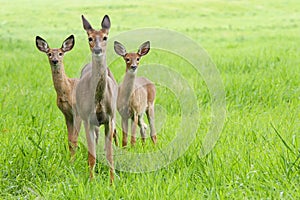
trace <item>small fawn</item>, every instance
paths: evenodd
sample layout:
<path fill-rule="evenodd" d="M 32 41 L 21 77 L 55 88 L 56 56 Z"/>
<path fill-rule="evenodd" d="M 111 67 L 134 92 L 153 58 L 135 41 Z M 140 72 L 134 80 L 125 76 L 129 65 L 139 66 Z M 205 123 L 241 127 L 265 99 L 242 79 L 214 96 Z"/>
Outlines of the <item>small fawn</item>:
<path fill-rule="evenodd" d="M 136 142 L 136 130 L 137 124 L 140 128 L 140 132 L 142 139 L 142 141 L 144 144 L 146 136 L 145 131 L 147 127 L 143 120 L 143 116 L 146 111 L 147 118 L 150 125 L 150 135 L 152 140 L 155 145 L 156 143 L 156 132 L 154 124 L 154 102 L 156 94 L 156 90 L 155 86 L 152 82 L 147 79 L 143 77 L 136 77 L 137 71 L 139 64 L 140 58 L 148 53 L 150 49 L 150 42 L 148 41 L 142 44 L 139 49 L 137 53 L 127 53 L 125 48 L 120 42 L 114 41 L 114 49 L 117 54 L 123 57 L 126 63 L 126 73 L 123 82 L 119 85 L 118 92 L 117 105 L 117 109 L 121 116 L 122 120 L 122 134 L 123 132 L 122 145 L 123 147 L 127 146 L 128 126 L 128 121 L 131 117 L 132 121 L 131 133 L 132 131 L 131 140 L 131 145 L 134 145 Z"/>
<path fill-rule="evenodd" d="M 80 130 L 81 123 L 81 119 L 78 115 L 76 116 L 75 103 L 76 105 L 75 90 L 76 86 L 79 80 L 72 78 L 68 78 L 65 73 L 63 61 L 64 54 L 69 51 L 74 47 L 75 40 L 73 35 L 70 35 L 62 44 L 61 48 L 50 48 L 47 42 L 42 38 L 36 35 L 36 47 L 42 52 L 46 53 L 51 67 L 53 83 L 57 94 L 57 105 L 58 107 L 64 115 L 68 133 L 69 149 L 71 153 L 71 156 L 74 156 L 76 147 L 77 149 L 78 134 Z"/>

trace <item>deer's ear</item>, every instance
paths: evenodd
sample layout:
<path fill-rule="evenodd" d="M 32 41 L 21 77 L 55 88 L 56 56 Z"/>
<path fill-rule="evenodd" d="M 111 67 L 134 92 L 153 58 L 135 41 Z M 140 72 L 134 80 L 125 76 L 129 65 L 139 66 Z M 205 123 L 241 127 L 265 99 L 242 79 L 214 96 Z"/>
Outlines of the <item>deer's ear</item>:
<path fill-rule="evenodd" d="M 70 51 L 74 46 L 75 42 L 74 35 L 70 35 L 63 43 L 61 49 L 65 52 Z"/>
<path fill-rule="evenodd" d="M 108 14 L 107 16 L 106 14 L 103 18 L 102 22 L 101 23 L 102 29 L 108 29 L 106 30 L 110 29 L 111 24 L 110 21 Z"/>
<path fill-rule="evenodd" d="M 92 26 L 90 24 L 82 14 L 81 18 L 82 17 L 83 28 L 87 31 L 92 30 L 93 30 Z"/>
<path fill-rule="evenodd" d="M 118 41 L 114 41 L 114 49 L 117 54 L 123 57 L 126 55 L 126 50 L 124 46 L 120 43 Z"/>
<path fill-rule="evenodd" d="M 36 47 L 41 51 L 47 53 L 49 50 L 50 49 L 48 43 L 42 38 L 38 36 L 36 36 Z"/>
<path fill-rule="evenodd" d="M 141 56 L 143 56 L 147 54 L 149 52 L 150 48 L 150 41 L 147 41 L 143 43 L 140 47 L 137 53 Z"/>

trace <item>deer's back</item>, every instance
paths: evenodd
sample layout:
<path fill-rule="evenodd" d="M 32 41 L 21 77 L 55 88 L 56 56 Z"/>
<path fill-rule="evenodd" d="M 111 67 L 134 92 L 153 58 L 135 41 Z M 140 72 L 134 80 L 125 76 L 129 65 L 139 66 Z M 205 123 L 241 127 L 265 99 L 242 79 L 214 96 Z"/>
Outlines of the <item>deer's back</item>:
<path fill-rule="evenodd" d="M 144 92 L 145 90 L 147 94 L 147 102 L 151 102 L 150 103 L 154 102 L 156 95 L 156 89 L 154 83 L 153 83 L 148 79 L 144 77 L 138 77 L 135 79 L 135 83 L 134 87 L 137 88 L 144 88 Z"/>

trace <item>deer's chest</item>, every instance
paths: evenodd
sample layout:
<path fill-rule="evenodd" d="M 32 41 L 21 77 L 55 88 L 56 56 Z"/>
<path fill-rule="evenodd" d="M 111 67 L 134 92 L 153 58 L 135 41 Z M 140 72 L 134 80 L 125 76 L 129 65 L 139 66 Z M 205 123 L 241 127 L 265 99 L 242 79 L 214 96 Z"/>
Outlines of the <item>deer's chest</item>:
<path fill-rule="evenodd" d="M 72 109 L 73 111 L 71 100 L 65 95 L 60 95 L 62 96 L 58 96 L 57 99 L 57 105 L 62 112 L 66 115 L 71 115 L 72 113 Z"/>
<path fill-rule="evenodd" d="M 137 88 L 139 89 L 135 89 L 135 90 L 131 95 L 131 96 L 129 100 L 129 107 L 130 107 L 129 111 L 132 115 L 134 111 L 135 112 L 139 114 L 144 113 L 147 107 L 147 94 L 144 88 Z"/>
<path fill-rule="evenodd" d="M 105 109 L 105 105 L 104 107 L 103 103 L 97 103 L 96 106 L 96 112 L 97 120 L 99 124 L 105 124 L 108 120 L 107 109 Z"/>

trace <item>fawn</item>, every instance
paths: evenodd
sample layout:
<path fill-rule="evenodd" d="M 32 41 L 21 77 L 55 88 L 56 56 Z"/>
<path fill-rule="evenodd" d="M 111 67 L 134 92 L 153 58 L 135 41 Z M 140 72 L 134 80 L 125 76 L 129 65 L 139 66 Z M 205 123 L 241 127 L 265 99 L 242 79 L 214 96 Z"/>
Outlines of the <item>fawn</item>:
<path fill-rule="evenodd" d="M 73 110 L 76 108 L 75 90 L 77 84 L 79 80 L 72 78 L 68 78 L 65 73 L 63 61 L 64 54 L 72 49 L 74 45 L 75 41 L 74 36 L 70 35 L 62 44 L 61 48 L 50 48 L 47 42 L 42 38 L 36 35 L 36 47 L 42 52 L 46 53 L 51 67 L 53 83 L 57 94 L 57 105 L 58 107 L 64 115 L 68 133 L 69 149 L 71 153 L 71 156 L 74 156 L 76 147 L 77 149 L 78 134 L 80 130 L 81 122 L 82 121 L 80 117 L 76 115 L 76 110 Z"/>
<path fill-rule="evenodd" d="M 115 135 L 115 130 L 116 128 L 115 119 L 117 92 L 118 91 L 117 84 L 112 75 L 108 69 L 106 61 L 106 52 L 107 40 L 110 27 L 110 18 L 105 14 L 101 24 L 102 28 L 98 30 L 93 29 L 89 22 L 82 16 L 83 28 L 86 30 L 91 51 L 92 51 L 92 62 L 89 67 L 87 66 L 82 70 L 82 74 L 76 89 L 76 97 L 78 112 L 84 123 L 88 146 L 88 161 L 90 169 L 90 178 L 93 178 L 93 172 L 96 160 L 96 137 L 95 132 L 97 127 L 103 124 L 105 128 L 105 143 L 106 157 L 110 166 L 110 182 L 112 183 L 114 179 L 113 151 L 112 146 L 112 140 Z"/>
<path fill-rule="evenodd" d="M 143 120 L 143 115 L 146 111 L 147 118 L 150 125 L 150 135 L 152 140 L 155 145 L 156 143 L 156 132 L 154 124 L 154 102 L 156 94 L 156 90 L 155 86 L 152 82 L 147 79 L 143 77 L 136 77 L 137 71 L 139 64 L 140 58 L 148 53 L 150 49 L 150 42 L 148 41 L 142 44 L 139 49 L 137 53 L 127 53 L 125 48 L 120 42 L 114 41 L 114 49 L 117 54 L 123 57 L 126 63 L 126 73 L 123 82 L 119 85 L 118 92 L 117 105 L 117 109 L 121 116 L 122 120 L 122 134 L 123 132 L 122 145 L 123 147 L 127 146 L 128 125 L 128 121 L 131 117 L 132 121 L 131 133 L 132 131 L 131 139 L 131 143 L 133 146 L 136 142 L 136 130 L 137 124 L 140 128 L 140 133 L 142 138 L 142 142 L 145 142 L 146 135 L 145 133 L 146 125 Z"/>

